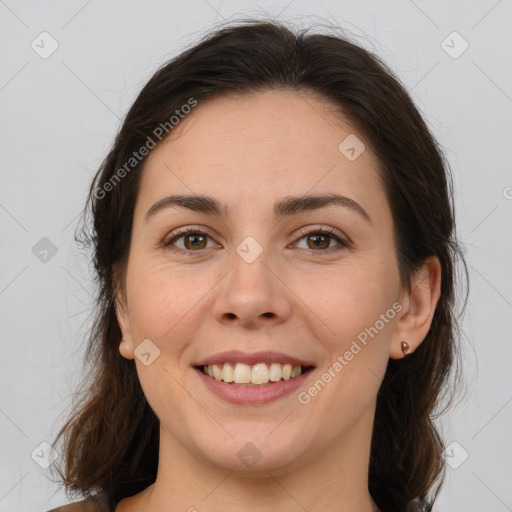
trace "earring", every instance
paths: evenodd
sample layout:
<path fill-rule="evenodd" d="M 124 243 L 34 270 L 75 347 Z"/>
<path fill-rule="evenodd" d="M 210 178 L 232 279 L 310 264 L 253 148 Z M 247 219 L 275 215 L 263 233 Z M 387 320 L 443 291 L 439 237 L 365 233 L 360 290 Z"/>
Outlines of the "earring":
<path fill-rule="evenodd" d="M 401 347 L 402 351 L 404 354 L 404 356 L 407 356 L 409 352 L 409 344 L 405 341 L 401 341 Z"/>

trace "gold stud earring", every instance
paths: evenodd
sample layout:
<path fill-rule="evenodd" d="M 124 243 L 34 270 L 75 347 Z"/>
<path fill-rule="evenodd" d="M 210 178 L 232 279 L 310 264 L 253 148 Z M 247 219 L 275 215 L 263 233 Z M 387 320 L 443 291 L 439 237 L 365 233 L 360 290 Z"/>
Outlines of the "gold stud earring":
<path fill-rule="evenodd" d="M 401 348 L 404 355 L 405 356 L 407 356 L 409 352 L 409 344 L 405 341 L 401 341 Z"/>

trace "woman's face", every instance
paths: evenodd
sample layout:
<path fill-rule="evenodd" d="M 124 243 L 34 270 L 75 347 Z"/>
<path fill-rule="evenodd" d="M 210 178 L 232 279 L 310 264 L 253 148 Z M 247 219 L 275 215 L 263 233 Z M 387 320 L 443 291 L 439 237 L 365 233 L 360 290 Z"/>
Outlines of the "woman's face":
<path fill-rule="evenodd" d="M 394 245 L 392 216 L 377 169 L 377 161 L 361 137 L 327 103 L 307 93 L 270 91 L 250 96 L 227 96 L 199 105 L 173 129 L 169 137 L 148 154 L 135 209 L 131 245 L 125 279 L 126 302 L 118 296 L 118 316 L 123 333 L 122 355 L 134 359 L 142 388 L 161 425 L 161 445 L 176 446 L 195 460 L 229 469 L 254 466 L 263 469 L 303 464 L 329 450 L 335 439 L 347 441 L 371 430 L 377 391 L 398 340 L 397 326 L 402 298 Z M 259 363 L 283 363 L 267 368 L 276 381 L 254 386 L 224 383 L 217 380 L 226 361 L 241 378 L 271 378 Z M 158 203 L 173 195 L 210 197 L 203 212 L 174 202 Z M 284 380 L 287 360 L 313 367 L 295 382 Z M 196 366 L 211 359 L 221 364 L 212 378 Z M 307 198 L 340 196 L 337 203 Z M 240 351 L 239 356 L 215 355 L 228 351 Z M 184 228 L 191 228 L 192 233 L 178 236 Z M 219 205 L 217 213 L 211 206 L 213 200 Z M 222 376 L 230 380 L 228 366 Z M 256 352 L 271 353 L 253 357 Z"/>

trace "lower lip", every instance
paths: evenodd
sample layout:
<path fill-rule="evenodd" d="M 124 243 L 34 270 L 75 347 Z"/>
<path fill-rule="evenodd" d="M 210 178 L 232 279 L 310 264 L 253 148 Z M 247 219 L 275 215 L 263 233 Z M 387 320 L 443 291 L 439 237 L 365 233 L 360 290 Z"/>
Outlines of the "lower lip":
<path fill-rule="evenodd" d="M 227 401 L 236 404 L 252 404 L 250 405 L 264 404 L 278 399 L 295 391 L 307 380 L 315 368 L 311 368 L 301 375 L 293 379 L 283 380 L 269 384 L 255 387 L 241 386 L 234 384 L 229 384 L 215 379 L 208 376 L 200 369 L 195 369 L 204 383 L 214 394 Z"/>

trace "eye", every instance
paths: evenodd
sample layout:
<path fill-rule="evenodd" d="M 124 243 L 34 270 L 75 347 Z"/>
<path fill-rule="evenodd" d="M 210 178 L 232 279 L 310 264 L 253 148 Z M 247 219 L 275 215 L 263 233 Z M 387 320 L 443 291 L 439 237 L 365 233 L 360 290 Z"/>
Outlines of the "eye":
<path fill-rule="evenodd" d="M 189 253 L 200 252 L 205 249 L 212 248 L 207 246 L 208 238 L 212 239 L 213 234 L 210 231 L 203 228 L 199 229 L 191 226 L 178 231 L 172 234 L 170 239 L 163 243 L 165 248 L 176 252 Z M 315 227 L 317 228 L 305 228 L 299 231 L 299 241 L 305 239 L 308 246 L 304 249 L 314 253 L 320 253 L 336 251 L 350 246 L 349 242 L 337 235 L 335 231 L 329 228 Z M 329 247 L 331 240 L 338 242 L 338 247 Z M 180 247 L 175 244 L 182 238 L 184 246 Z"/>
<path fill-rule="evenodd" d="M 203 249 L 207 249 L 206 243 L 208 238 L 211 238 L 211 233 L 207 230 L 199 229 L 192 227 L 188 227 L 174 233 L 172 237 L 164 243 L 165 247 L 172 251 L 189 253 L 193 252 L 197 252 Z M 183 238 L 184 247 L 177 247 L 173 244 Z"/>
<path fill-rule="evenodd" d="M 300 241 L 306 239 L 307 246 L 305 249 L 313 253 L 320 253 L 336 251 L 349 247 L 350 243 L 340 236 L 331 228 L 319 227 L 314 228 L 305 228 L 299 231 Z M 338 242 L 339 247 L 329 247 L 331 240 Z"/>

